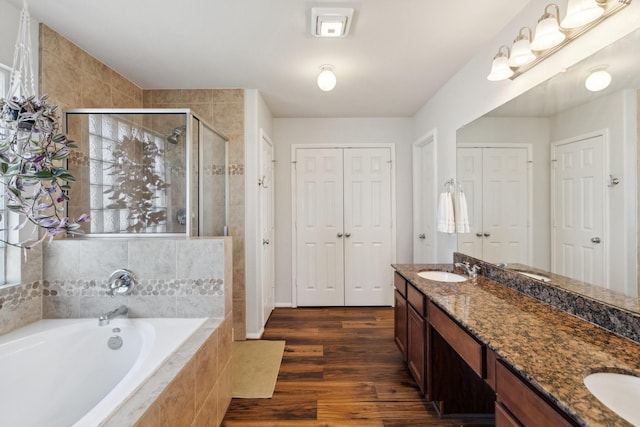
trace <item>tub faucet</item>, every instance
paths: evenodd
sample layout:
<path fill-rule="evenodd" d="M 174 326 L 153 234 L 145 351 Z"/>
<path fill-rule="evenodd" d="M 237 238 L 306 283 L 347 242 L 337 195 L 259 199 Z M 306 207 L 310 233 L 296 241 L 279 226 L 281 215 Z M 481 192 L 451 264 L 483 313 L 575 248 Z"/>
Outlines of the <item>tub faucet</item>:
<path fill-rule="evenodd" d="M 469 278 L 473 279 L 477 277 L 481 269 L 481 267 L 475 264 L 472 267 L 469 262 L 466 261 L 461 263 L 460 262 L 453 264 L 457 267 L 459 267 L 465 269 L 469 277 Z"/>
<path fill-rule="evenodd" d="M 100 315 L 99 320 L 99 326 L 104 326 L 109 324 L 111 319 L 115 318 L 117 316 L 128 316 L 128 308 L 126 305 L 122 305 L 117 308 L 113 310 Z"/>

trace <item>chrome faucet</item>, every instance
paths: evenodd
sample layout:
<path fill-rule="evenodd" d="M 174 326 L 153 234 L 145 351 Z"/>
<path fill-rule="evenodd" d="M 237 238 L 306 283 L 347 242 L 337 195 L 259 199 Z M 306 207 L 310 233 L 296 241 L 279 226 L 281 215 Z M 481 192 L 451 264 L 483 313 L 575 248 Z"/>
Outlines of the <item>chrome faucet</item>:
<path fill-rule="evenodd" d="M 117 316 L 128 316 L 128 308 L 126 305 L 122 305 L 117 308 L 113 310 L 100 315 L 99 320 L 99 326 L 104 326 L 109 324 L 111 319 L 115 318 Z"/>
<path fill-rule="evenodd" d="M 460 262 L 453 264 L 457 267 L 459 267 L 465 269 L 468 275 L 471 279 L 477 278 L 479 271 L 480 273 L 481 267 L 475 264 L 472 267 L 469 262 L 466 261 L 461 263 Z"/>

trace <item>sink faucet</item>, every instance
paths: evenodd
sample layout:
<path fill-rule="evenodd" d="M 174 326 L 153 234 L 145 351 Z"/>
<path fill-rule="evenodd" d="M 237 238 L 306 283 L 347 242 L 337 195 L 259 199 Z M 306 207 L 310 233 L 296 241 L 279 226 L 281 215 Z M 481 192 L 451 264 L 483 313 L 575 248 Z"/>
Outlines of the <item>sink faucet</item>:
<path fill-rule="evenodd" d="M 458 267 L 465 269 L 470 279 L 476 278 L 481 269 L 481 267 L 475 264 L 472 267 L 469 262 L 466 261 L 461 263 L 459 262 L 454 264 L 457 268 Z"/>
<path fill-rule="evenodd" d="M 126 305 L 122 305 L 117 308 L 113 310 L 100 315 L 99 320 L 99 326 L 104 326 L 109 324 L 111 319 L 115 318 L 117 316 L 128 316 L 128 308 Z"/>

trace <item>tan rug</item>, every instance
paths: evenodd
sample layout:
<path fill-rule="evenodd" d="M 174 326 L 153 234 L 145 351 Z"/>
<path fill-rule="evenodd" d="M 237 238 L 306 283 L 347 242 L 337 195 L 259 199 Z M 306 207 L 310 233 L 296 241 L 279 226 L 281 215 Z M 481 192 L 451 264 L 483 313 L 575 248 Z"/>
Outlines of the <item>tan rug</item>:
<path fill-rule="evenodd" d="M 233 366 L 233 377 L 232 398 L 272 398 L 285 346 L 285 341 L 248 340 L 233 342 L 232 362 Z"/>

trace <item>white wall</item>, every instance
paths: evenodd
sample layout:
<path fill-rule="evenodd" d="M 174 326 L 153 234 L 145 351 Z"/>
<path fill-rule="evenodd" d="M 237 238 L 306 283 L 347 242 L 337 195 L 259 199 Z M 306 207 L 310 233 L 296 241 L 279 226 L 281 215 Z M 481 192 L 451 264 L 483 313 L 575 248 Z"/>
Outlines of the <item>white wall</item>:
<path fill-rule="evenodd" d="M 396 179 L 397 242 L 396 251 L 396 263 L 410 263 L 412 259 L 411 234 L 412 197 L 411 168 L 412 119 L 408 118 L 276 118 L 273 123 L 274 129 L 273 137 L 276 154 L 275 182 L 276 188 L 275 206 L 276 230 L 276 304 L 284 307 L 292 303 L 292 261 L 291 234 L 292 218 L 291 177 L 291 145 L 296 144 L 343 144 L 394 143 L 396 152 L 396 164 L 394 168 Z"/>
<path fill-rule="evenodd" d="M 261 321 L 262 308 L 261 304 L 263 300 L 260 278 L 261 274 L 260 267 L 258 263 L 259 247 L 261 240 L 259 235 L 258 198 L 258 183 L 260 140 L 262 132 L 271 138 L 273 131 L 273 115 L 258 90 L 254 89 L 245 89 L 245 255 L 246 259 L 245 268 L 246 314 L 246 333 L 248 338 L 259 338 L 264 326 Z"/>
<path fill-rule="evenodd" d="M 550 132 L 551 143 L 581 136 L 595 131 L 608 130 L 609 154 L 609 163 L 605 170 L 606 177 L 610 174 L 620 178 L 620 185 L 607 188 L 609 207 L 608 217 L 609 237 L 607 244 L 609 251 L 609 288 L 635 297 L 637 290 L 636 258 L 637 260 L 636 199 L 637 139 L 636 130 L 637 102 L 635 90 L 623 90 L 558 114 L 552 118 Z"/>
<path fill-rule="evenodd" d="M 499 82 L 489 82 L 486 78 L 489 72 L 492 58 L 501 44 L 510 44 L 522 26 L 534 26 L 548 3 L 548 0 L 532 0 L 518 16 L 490 43 L 483 48 L 422 107 L 415 115 L 414 139 L 433 129 L 437 129 L 438 135 L 437 161 L 438 165 L 438 183 L 444 183 L 448 177 L 455 176 L 455 160 L 456 130 L 554 75 L 636 29 L 640 28 L 640 2 L 636 1 L 620 12 L 516 79 Z M 440 235 L 437 241 L 437 254 L 439 262 L 452 262 L 452 252 L 456 249 L 456 238 Z M 557 2 L 562 10 L 566 10 L 566 0 Z"/>
<path fill-rule="evenodd" d="M 550 204 L 549 200 L 550 190 L 549 149 L 549 119 L 544 118 L 482 117 L 460 128 L 457 133 L 457 143 L 477 144 L 481 146 L 512 143 L 525 144 L 530 144 L 532 148 L 533 171 L 532 176 L 532 215 L 531 222 L 533 242 L 532 249 L 532 266 L 545 270 L 550 270 Z"/>

